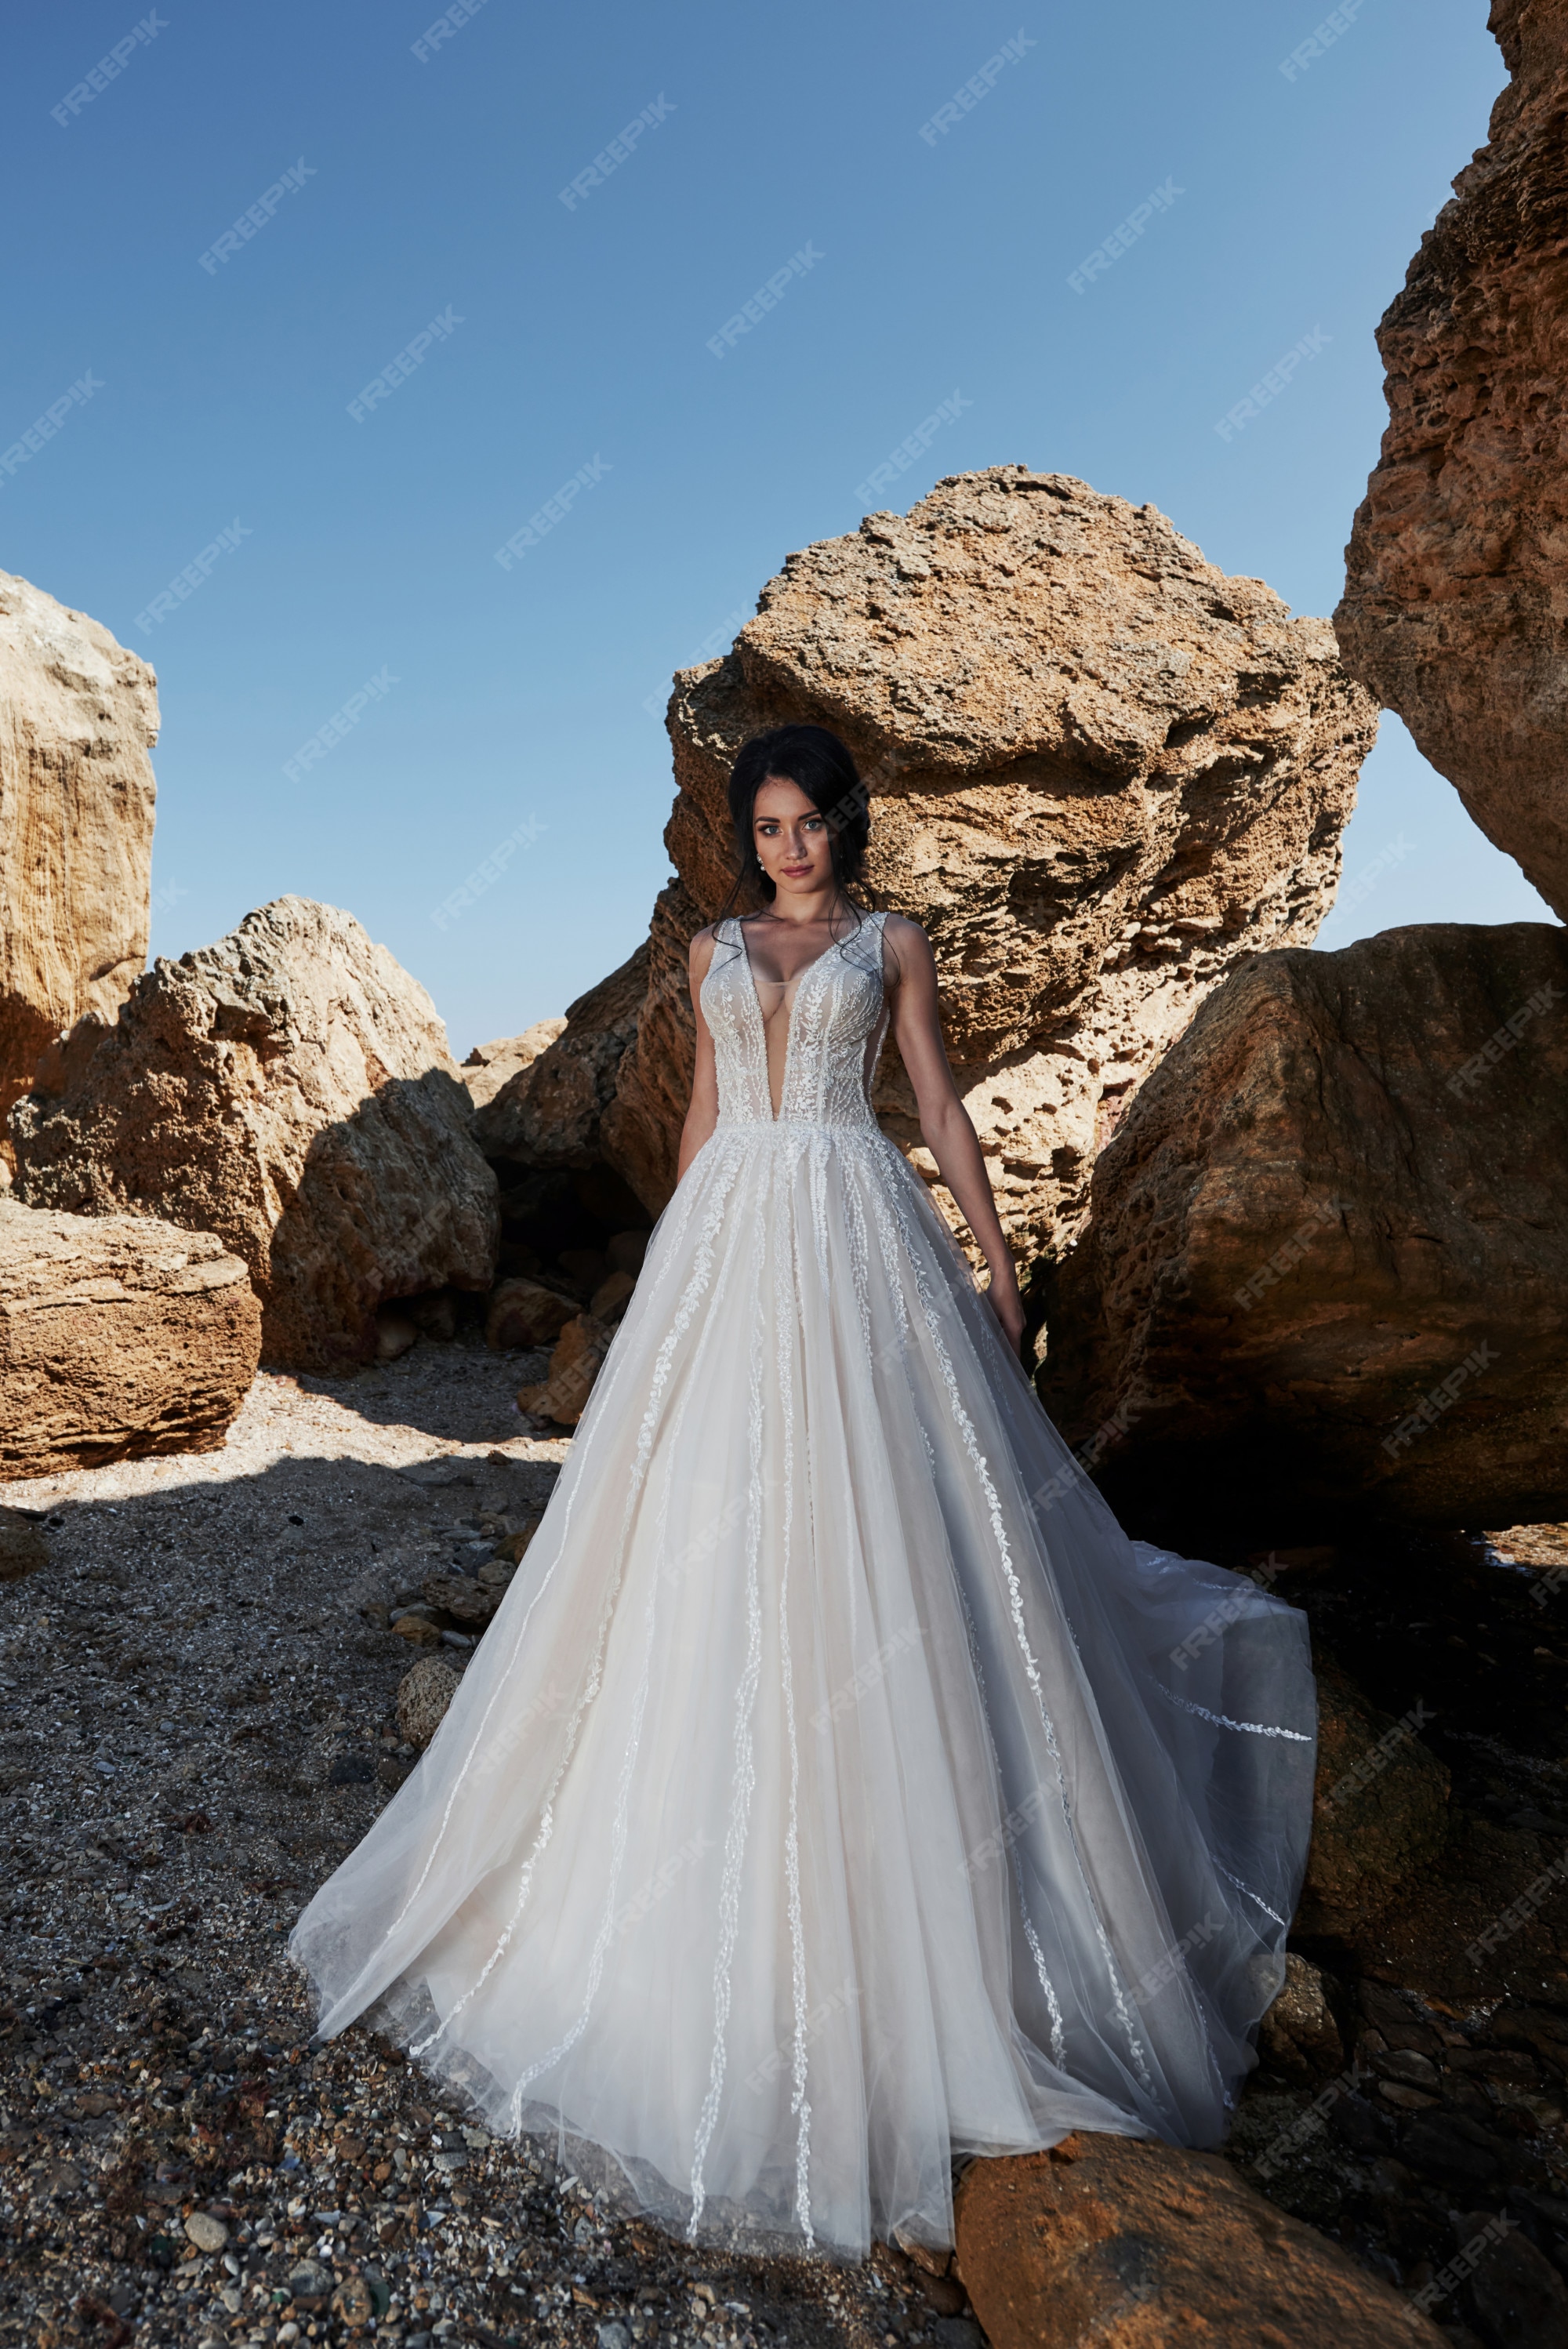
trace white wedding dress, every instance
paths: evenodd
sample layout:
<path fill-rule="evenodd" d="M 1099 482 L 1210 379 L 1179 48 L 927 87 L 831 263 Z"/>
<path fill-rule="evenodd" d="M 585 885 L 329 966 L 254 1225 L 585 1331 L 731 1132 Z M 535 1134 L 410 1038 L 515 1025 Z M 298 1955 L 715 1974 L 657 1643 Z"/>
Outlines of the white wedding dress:
<path fill-rule="evenodd" d="M 723 925 L 701 999 L 717 1052 L 720 1120 L 665 1210 L 543 1522 L 419 1767 L 303 1915 L 290 1948 L 311 1979 L 327 2037 L 364 2014 L 463 2092 L 495 2131 L 564 2131 L 573 2167 L 695 2240 L 858 2256 L 895 2228 L 935 2246 L 951 2242 L 954 2157 L 1041 2148 L 1078 2127 L 1208 2147 L 1219 2141 L 1257 2022 L 1283 1982 L 1284 1935 L 1305 1862 L 1315 1716 L 1305 1619 L 1243 1578 L 1130 1542 L 1054 1431 L 918 1177 L 873 1120 L 868 1083 L 886 1026 L 880 916 L 799 978 L 776 1118 L 759 1004 L 738 926 Z"/>

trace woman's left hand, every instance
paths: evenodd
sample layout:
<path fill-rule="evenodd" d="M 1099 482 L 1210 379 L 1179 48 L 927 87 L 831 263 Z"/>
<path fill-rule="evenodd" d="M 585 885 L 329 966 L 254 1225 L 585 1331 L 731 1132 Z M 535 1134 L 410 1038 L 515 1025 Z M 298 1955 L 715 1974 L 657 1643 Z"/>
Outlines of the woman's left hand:
<path fill-rule="evenodd" d="M 986 1297 L 1013 1351 L 1020 1356 L 1025 1326 L 1025 1313 L 1016 1278 L 1009 1263 L 1002 1277 L 993 1272 Z"/>

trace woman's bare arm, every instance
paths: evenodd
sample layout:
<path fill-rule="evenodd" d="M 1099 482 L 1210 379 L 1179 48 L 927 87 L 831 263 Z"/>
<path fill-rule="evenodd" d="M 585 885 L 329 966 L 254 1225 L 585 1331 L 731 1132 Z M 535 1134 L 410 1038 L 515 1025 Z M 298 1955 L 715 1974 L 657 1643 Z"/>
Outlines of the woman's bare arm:
<path fill-rule="evenodd" d="M 712 959 L 715 939 L 711 926 L 698 931 L 692 940 L 688 958 L 689 987 L 696 1024 L 696 1057 L 691 1098 L 682 1132 L 677 1165 L 677 1182 L 683 1178 L 693 1160 L 713 1133 L 717 1121 L 718 1103 L 714 1045 L 701 1009 L 700 990 Z"/>
<path fill-rule="evenodd" d="M 936 968 L 927 936 L 919 925 L 899 916 L 888 916 L 884 940 L 899 971 L 890 1004 L 892 1034 L 915 1095 L 923 1138 L 985 1258 L 990 1273 L 989 1300 L 1012 1347 L 1021 1344 L 1025 1319 L 1014 1266 L 998 1218 L 986 1167 L 975 1132 L 954 1085 L 941 1033 Z"/>

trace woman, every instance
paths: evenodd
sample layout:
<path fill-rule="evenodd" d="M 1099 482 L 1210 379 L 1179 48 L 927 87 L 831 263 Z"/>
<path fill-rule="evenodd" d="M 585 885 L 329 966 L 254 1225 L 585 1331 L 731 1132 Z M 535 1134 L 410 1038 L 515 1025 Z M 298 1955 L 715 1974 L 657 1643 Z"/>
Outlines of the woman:
<path fill-rule="evenodd" d="M 1284 1936 L 1305 1860 L 1315 1750 L 1305 1619 L 1240 1578 L 1130 1543 L 1047 1421 L 1017 1357 L 1023 1312 L 975 1136 L 946 1070 L 931 950 L 918 925 L 860 904 L 868 807 L 849 752 L 823 729 L 790 725 L 745 745 L 729 785 L 742 876 L 759 910 L 698 933 L 689 960 L 698 1049 L 678 1180 L 542 1525 L 420 1768 L 304 1913 L 291 1946 L 319 1997 L 324 2037 L 366 2013 L 470 2097 L 494 2129 L 569 2132 L 573 2163 L 692 2239 L 862 2256 L 876 2237 L 950 2243 L 952 2158 L 1047 2147 L 1077 2127 L 1212 2145 L 1250 2059 L 1249 2036 L 1283 1980 Z M 918 1100 L 923 1135 L 991 1269 L 984 1297 L 919 1180 L 875 1124 L 868 1087 L 890 1025 Z"/>

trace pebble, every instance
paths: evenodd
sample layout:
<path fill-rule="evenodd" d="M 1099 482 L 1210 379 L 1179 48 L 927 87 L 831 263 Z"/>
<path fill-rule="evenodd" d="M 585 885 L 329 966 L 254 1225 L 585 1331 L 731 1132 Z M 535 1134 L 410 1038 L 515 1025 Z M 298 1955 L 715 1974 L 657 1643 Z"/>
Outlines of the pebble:
<path fill-rule="evenodd" d="M 203 2211 L 195 2211 L 185 2220 L 185 2233 L 192 2244 L 201 2251 L 210 2253 L 221 2251 L 226 2247 L 229 2238 L 227 2227 L 222 2221 Z"/>

